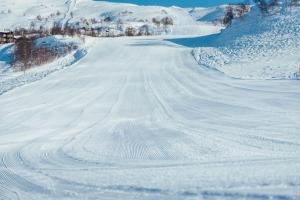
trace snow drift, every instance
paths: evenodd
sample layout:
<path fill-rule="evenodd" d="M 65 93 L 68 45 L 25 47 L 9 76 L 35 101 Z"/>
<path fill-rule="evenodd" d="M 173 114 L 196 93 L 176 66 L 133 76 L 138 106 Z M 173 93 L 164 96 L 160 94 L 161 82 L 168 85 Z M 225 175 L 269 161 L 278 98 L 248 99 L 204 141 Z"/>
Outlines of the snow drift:
<path fill-rule="evenodd" d="M 202 47 L 196 49 L 192 52 L 200 65 L 220 71 L 231 77 L 245 79 L 293 79 L 297 78 L 297 71 L 300 66 L 300 57 L 299 53 L 300 49 L 300 12 L 299 8 L 293 8 L 292 10 L 279 12 L 274 14 L 261 13 L 257 7 L 254 7 L 250 13 L 243 17 L 235 20 L 231 26 L 218 35 L 210 36 L 206 38 L 200 38 L 202 42 Z"/>
<path fill-rule="evenodd" d="M 10 64 L 10 55 L 13 48 L 13 44 L 5 45 L 1 48 L 0 47 L 0 52 L 6 52 L 1 55 L 0 59 L 4 58 L 5 62 L 0 62 L 0 95 L 8 91 L 26 84 L 40 80 L 45 77 L 52 73 L 70 66 L 78 61 L 86 55 L 90 41 L 85 46 L 82 41 L 77 38 L 72 38 L 57 36 L 48 36 L 50 37 L 41 38 L 36 40 L 35 45 L 41 47 L 47 46 L 50 47 L 63 48 L 67 45 L 73 45 L 78 47 L 69 53 L 53 61 L 43 65 L 36 68 L 32 68 L 25 71 L 16 71 Z"/>

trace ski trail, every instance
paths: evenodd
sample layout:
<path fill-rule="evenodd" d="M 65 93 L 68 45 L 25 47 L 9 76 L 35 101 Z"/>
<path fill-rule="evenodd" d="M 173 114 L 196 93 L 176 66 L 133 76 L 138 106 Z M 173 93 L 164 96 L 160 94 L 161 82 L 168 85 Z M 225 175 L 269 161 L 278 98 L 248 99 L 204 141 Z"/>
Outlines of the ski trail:
<path fill-rule="evenodd" d="M 74 67 L 48 76 L 40 81 L 10 91 L 0 96 L 0 199 L 96 199 L 100 197 L 104 199 L 247 199 L 296 199 L 300 197 L 299 190 L 300 149 L 299 136 L 300 123 L 299 118 L 299 83 L 292 81 L 246 81 L 233 79 L 214 73 L 198 65 L 193 58 L 189 49 L 166 41 L 158 37 L 148 38 L 118 38 L 96 39 L 85 58 Z"/>

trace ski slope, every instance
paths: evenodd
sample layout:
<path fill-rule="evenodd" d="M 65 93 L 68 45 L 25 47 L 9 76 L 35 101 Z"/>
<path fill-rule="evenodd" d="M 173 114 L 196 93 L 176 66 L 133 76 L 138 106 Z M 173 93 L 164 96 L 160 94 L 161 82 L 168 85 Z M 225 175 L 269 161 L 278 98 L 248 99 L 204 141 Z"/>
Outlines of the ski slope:
<path fill-rule="evenodd" d="M 86 56 L 72 67 L 50 75 L 39 81 L 10 91 L 0 96 L 0 199 L 171 199 L 300 199 L 300 135 L 299 82 L 290 80 L 279 81 L 247 80 L 232 79 L 210 69 L 199 66 L 191 54 L 192 49 L 175 44 L 160 37 L 141 38 L 132 38 L 94 39 L 93 45 Z"/>

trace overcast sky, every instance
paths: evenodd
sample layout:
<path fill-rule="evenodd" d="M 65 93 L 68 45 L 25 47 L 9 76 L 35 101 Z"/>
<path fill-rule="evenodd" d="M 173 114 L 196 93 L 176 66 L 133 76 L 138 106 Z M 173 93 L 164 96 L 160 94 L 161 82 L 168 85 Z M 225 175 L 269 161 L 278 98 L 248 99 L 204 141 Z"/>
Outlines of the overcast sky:
<path fill-rule="evenodd" d="M 173 5 L 183 7 L 204 7 L 218 5 L 228 3 L 232 3 L 243 2 L 243 0 L 108 0 L 106 1 L 115 2 L 125 2 L 132 3 L 140 5 L 154 5 L 171 6 Z"/>

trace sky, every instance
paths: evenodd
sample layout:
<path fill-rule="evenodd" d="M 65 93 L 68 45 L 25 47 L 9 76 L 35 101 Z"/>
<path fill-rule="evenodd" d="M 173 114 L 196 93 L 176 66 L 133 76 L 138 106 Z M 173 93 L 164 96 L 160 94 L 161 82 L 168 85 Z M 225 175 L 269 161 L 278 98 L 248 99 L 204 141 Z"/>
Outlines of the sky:
<path fill-rule="evenodd" d="M 141 5 L 152 5 L 169 6 L 176 5 L 174 6 L 185 7 L 207 7 L 212 6 L 229 3 L 234 3 L 243 2 L 243 0 L 105 0 L 108 1 L 112 2 L 131 3 Z"/>

